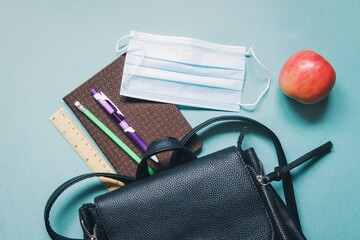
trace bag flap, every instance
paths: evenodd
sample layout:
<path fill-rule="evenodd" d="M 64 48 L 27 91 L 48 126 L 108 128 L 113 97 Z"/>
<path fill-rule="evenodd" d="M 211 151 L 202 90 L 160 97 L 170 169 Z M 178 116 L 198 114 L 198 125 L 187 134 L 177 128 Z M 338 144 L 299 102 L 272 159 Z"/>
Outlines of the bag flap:
<path fill-rule="evenodd" d="M 230 147 L 169 170 L 164 171 L 146 179 L 137 181 L 112 192 L 99 196 L 95 200 L 100 222 L 105 230 L 107 239 L 180 239 L 209 238 L 218 239 L 240 238 L 245 239 L 274 239 L 274 232 L 270 220 L 257 189 L 251 177 L 239 152 L 236 147 Z"/>

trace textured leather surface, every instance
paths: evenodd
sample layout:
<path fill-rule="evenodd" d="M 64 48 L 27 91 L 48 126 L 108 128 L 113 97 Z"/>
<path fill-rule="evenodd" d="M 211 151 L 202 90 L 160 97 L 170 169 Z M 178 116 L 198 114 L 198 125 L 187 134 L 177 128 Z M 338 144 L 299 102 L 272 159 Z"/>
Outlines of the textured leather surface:
<path fill-rule="evenodd" d="M 146 179 L 137 181 L 117 190 L 97 197 L 95 201 L 99 217 L 99 221 L 107 234 L 100 239 L 243 239 L 274 239 L 274 230 L 269 216 L 257 188 L 236 147 L 231 147 L 165 171 Z"/>
<path fill-rule="evenodd" d="M 259 122 L 253 119 L 241 116 L 233 115 L 226 115 L 209 119 L 195 127 L 180 141 L 186 146 L 189 141 L 196 133 L 205 128 L 215 123 L 222 122 L 226 122 L 235 121 L 241 123 L 244 127 L 249 128 L 256 129 L 256 131 L 271 139 L 274 145 L 276 152 L 278 158 L 279 166 L 283 166 L 287 165 L 287 160 L 283 148 L 279 139 L 273 131 L 266 126 Z M 298 213 L 297 207 L 291 174 L 289 172 L 283 175 L 282 182 L 286 203 L 288 208 L 292 215 L 300 226 L 300 221 Z M 240 144 L 239 148 L 241 148 L 241 143 L 237 143 Z M 241 141 L 242 136 L 239 140 Z"/>

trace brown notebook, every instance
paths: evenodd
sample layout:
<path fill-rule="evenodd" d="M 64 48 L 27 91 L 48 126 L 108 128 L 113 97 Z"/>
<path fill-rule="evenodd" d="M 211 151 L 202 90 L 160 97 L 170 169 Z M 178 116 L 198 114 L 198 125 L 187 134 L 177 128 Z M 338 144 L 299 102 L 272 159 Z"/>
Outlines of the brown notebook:
<path fill-rule="evenodd" d="M 127 137 L 123 131 L 110 116 L 94 98 L 89 92 L 93 88 L 103 92 L 121 111 L 125 116 L 127 122 L 131 125 L 148 145 L 154 140 L 166 136 L 170 136 L 182 139 L 192 128 L 184 117 L 174 104 L 169 104 L 152 102 L 125 97 L 119 95 L 125 55 L 118 58 L 66 96 L 65 95 L 64 100 L 69 106 L 92 137 L 112 165 L 118 173 L 131 176 L 135 176 L 137 164 L 121 149 L 73 105 L 77 100 L 88 109 L 113 132 L 141 158 L 143 155 L 139 148 Z M 148 162 L 151 167 L 157 172 L 166 168 L 168 164 L 169 153 L 158 155 L 160 163 Z M 190 143 L 190 148 L 194 151 L 201 149 L 201 142 L 199 138 L 195 136 Z"/>

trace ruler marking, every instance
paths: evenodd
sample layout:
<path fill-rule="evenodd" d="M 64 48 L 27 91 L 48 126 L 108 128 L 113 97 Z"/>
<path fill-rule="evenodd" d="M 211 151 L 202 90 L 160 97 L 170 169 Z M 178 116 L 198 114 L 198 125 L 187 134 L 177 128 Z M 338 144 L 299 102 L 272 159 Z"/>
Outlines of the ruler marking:
<path fill-rule="evenodd" d="M 82 159 L 90 169 L 93 172 L 99 172 L 116 173 L 108 163 L 109 162 L 105 161 L 90 142 L 83 132 L 74 121 L 62 107 L 50 117 L 50 120 L 63 136 Z M 114 190 L 124 185 L 122 182 L 115 180 L 103 177 L 99 177 L 99 179 L 109 191 Z"/>

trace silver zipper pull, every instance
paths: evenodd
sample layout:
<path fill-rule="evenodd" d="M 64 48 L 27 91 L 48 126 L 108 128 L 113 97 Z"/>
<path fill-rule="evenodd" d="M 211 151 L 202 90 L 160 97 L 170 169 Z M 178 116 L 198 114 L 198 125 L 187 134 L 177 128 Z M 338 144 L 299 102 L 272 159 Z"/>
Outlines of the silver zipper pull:
<path fill-rule="evenodd" d="M 91 240 L 97 240 L 96 231 L 96 223 L 94 226 L 93 230 L 93 234 L 90 233 L 88 229 L 87 229 L 83 220 L 81 220 L 81 224 L 83 229 L 84 229 L 84 231 L 89 238 Z"/>
<path fill-rule="evenodd" d="M 95 224 L 93 229 L 93 233 L 90 238 L 92 240 L 97 240 L 96 231 L 96 224 Z"/>

